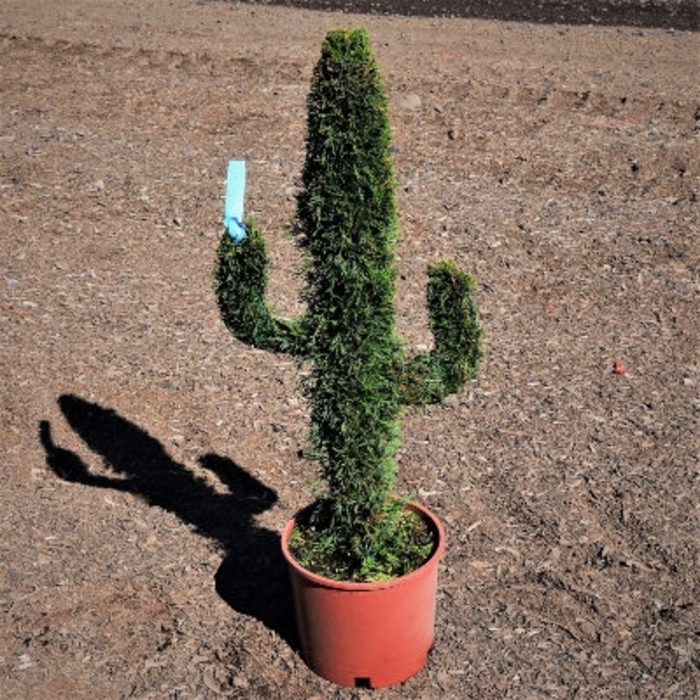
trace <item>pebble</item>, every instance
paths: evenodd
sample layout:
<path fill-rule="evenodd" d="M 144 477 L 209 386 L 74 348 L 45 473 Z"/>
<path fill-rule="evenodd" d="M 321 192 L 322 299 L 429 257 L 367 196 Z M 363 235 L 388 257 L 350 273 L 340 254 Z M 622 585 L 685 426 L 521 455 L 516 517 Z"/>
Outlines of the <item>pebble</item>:
<path fill-rule="evenodd" d="M 245 689 L 249 687 L 249 682 L 244 676 L 240 675 L 236 675 L 233 679 L 233 683 L 234 687 L 238 688 Z"/>
<path fill-rule="evenodd" d="M 442 401 L 443 405 L 452 408 L 457 408 L 460 404 L 460 400 L 458 396 L 454 394 L 450 394 Z"/>
<path fill-rule="evenodd" d="M 33 666 L 33 662 L 32 662 L 30 657 L 26 654 L 22 654 L 18 656 L 19 665 L 18 665 L 17 669 L 21 671 L 25 670 Z"/>
<path fill-rule="evenodd" d="M 222 691 L 221 685 L 219 683 L 216 679 L 213 670 L 210 666 L 204 669 L 202 678 L 204 683 L 210 690 L 216 694 L 220 694 Z"/>
<path fill-rule="evenodd" d="M 414 110 L 420 108 L 422 104 L 421 98 L 416 94 L 408 94 L 401 98 L 400 103 L 403 108 Z"/>

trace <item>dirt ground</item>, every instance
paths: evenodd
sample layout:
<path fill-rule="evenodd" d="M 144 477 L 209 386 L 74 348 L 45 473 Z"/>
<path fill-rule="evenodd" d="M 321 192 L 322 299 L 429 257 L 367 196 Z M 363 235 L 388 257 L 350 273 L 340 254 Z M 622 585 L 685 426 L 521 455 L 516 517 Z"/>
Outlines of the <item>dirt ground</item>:
<path fill-rule="evenodd" d="M 698 31 L 700 27 L 700 7 L 697 0 L 585 0 L 538 0 L 534 2 L 524 2 L 520 0 L 245 0 L 257 4 L 262 4 L 301 7 L 318 10 L 340 10 L 348 12 L 412 16 L 461 17 L 522 22 L 564 23 L 571 25 L 621 25 L 637 27 L 652 27 Z"/>
<path fill-rule="evenodd" d="M 0 0 L 0 402 L 0 698 L 278 699 L 690 699 L 700 696 L 698 388 L 698 204 L 700 149 L 699 34 L 675 30 L 350 15 L 223 2 L 114 0 Z M 222 219 L 226 162 L 237 157 L 248 160 L 247 212 L 262 221 L 275 262 L 270 298 L 283 315 L 298 314 L 299 260 L 288 230 L 303 157 L 306 91 L 322 38 L 330 27 L 367 25 L 390 96 L 402 223 L 398 313 L 409 350 L 430 345 L 423 305 L 426 263 L 450 256 L 479 280 L 487 353 L 480 375 L 459 397 L 405 414 L 400 483 L 443 518 L 450 540 L 441 573 L 435 648 L 425 669 L 402 686 L 377 691 L 339 689 L 313 675 L 299 657 L 277 534 L 291 514 L 310 501 L 314 467 L 299 456 L 308 426 L 293 359 L 253 350 L 232 339 L 219 320 L 210 277 Z"/>

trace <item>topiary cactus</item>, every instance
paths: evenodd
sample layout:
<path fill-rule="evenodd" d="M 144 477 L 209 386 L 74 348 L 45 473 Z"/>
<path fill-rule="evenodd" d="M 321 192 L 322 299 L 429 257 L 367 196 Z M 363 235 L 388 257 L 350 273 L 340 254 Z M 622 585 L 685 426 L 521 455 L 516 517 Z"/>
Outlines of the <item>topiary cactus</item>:
<path fill-rule="evenodd" d="M 269 265 L 264 241 L 256 221 L 246 220 L 247 236 L 240 244 L 224 233 L 218 250 L 215 277 L 217 299 L 224 323 L 239 340 L 268 351 L 292 353 L 311 368 L 303 388 L 311 407 L 310 454 L 320 462 L 325 489 L 307 519 L 300 520 L 292 545 L 301 564 L 324 575 L 345 580 L 370 580 L 403 574 L 420 564 L 430 552 L 431 543 L 417 519 L 395 495 L 396 453 L 400 443 L 400 413 L 402 404 L 436 402 L 459 390 L 476 372 L 481 355 L 481 330 L 471 277 L 446 260 L 428 268 L 427 299 L 434 349 L 407 359 L 395 329 L 395 252 L 398 224 L 387 99 L 365 29 L 331 31 L 326 37 L 313 76 L 309 97 L 306 154 L 296 220 L 299 245 L 305 254 L 305 314 L 297 320 L 276 319 L 265 299 Z"/>

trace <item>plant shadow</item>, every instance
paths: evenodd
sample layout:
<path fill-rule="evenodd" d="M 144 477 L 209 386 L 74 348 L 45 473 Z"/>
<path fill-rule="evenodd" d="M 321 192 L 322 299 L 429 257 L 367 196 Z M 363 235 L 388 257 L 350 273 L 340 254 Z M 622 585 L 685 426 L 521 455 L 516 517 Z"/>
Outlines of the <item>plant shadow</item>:
<path fill-rule="evenodd" d="M 211 539 L 222 547 L 225 556 L 215 576 L 216 591 L 223 600 L 238 612 L 254 617 L 283 638 L 291 647 L 298 649 L 291 590 L 285 562 L 281 554 L 279 534 L 256 525 L 254 517 L 272 507 L 277 502 L 277 494 L 230 459 L 214 454 L 203 455 L 198 460 L 200 465 L 217 477 L 228 492 L 220 493 L 206 481 L 172 459 L 158 440 L 114 411 L 73 395 L 61 395 L 57 402 L 68 423 L 91 450 L 102 457 L 104 464 L 115 476 L 95 475 L 76 453 L 54 444 L 50 421 L 39 422 L 39 438 L 44 448 L 48 467 L 63 480 L 95 487 L 128 492 L 138 496 L 150 505 L 160 507 L 178 516 L 183 522 L 193 526 L 198 533 Z"/>

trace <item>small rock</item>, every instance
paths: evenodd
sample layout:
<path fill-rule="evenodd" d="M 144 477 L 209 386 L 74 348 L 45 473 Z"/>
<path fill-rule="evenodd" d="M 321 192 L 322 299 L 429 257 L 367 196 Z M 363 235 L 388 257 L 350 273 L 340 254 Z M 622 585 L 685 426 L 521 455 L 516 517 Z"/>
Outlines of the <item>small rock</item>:
<path fill-rule="evenodd" d="M 450 394 L 442 401 L 443 405 L 452 408 L 456 408 L 460 405 L 460 401 L 458 396 L 454 394 Z"/>
<path fill-rule="evenodd" d="M 214 672 L 211 666 L 204 669 L 203 676 L 203 681 L 206 686 L 213 692 L 217 694 L 221 694 L 222 690 L 221 686 L 214 676 Z"/>
<path fill-rule="evenodd" d="M 409 94 L 402 97 L 400 101 L 400 105 L 404 108 L 414 110 L 420 108 L 422 104 L 422 100 L 418 95 L 414 94 Z"/>
<path fill-rule="evenodd" d="M 437 672 L 437 680 L 439 685 L 444 688 L 444 686 L 448 685 L 450 681 L 450 677 L 448 673 L 444 671 Z"/>
<path fill-rule="evenodd" d="M 28 654 L 22 654 L 18 656 L 19 665 L 18 665 L 17 669 L 21 671 L 32 667 L 33 663 L 30 658 Z"/>
<path fill-rule="evenodd" d="M 245 689 L 249 687 L 249 683 L 247 679 L 243 676 L 239 674 L 234 677 L 232 683 L 233 681 L 233 686 L 238 688 Z"/>

